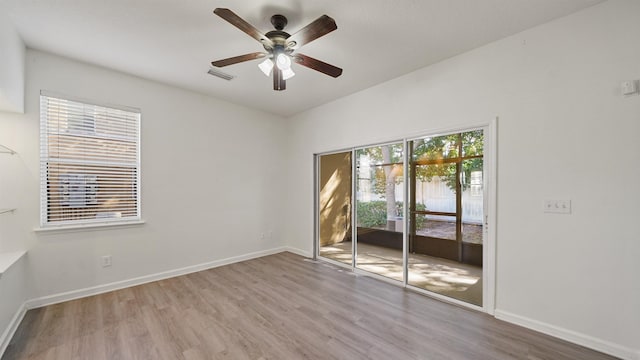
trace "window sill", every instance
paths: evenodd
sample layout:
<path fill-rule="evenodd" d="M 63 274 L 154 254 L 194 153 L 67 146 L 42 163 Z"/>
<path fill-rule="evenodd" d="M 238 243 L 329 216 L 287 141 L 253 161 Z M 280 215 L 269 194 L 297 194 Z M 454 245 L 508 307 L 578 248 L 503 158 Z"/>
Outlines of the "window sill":
<path fill-rule="evenodd" d="M 67 225 L 57 226 L 39 227 L 34 229 L 34 232 L 39 233 L 47 233 L 70 232 L 83 231 L 102 230 L 139 226 L 145 224 L 145 220 L 138 220 L 134 221 L 121 222 L 107 223 L 97 223 L 78 225 Z"/>
<path fill-rule="evenodd" d="M 16 252 L 0 253 L 0 279 L 4 273 L 23 256 L 26 254 L 26 251 L 18 251 Z"/>

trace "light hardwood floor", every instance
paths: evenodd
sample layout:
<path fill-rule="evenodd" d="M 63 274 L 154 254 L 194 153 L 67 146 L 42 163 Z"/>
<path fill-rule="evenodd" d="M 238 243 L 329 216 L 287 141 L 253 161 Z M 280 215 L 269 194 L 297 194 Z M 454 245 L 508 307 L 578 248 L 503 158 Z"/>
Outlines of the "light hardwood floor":
<path fill-rule="evenodd" d="M 325 263 L 315 262 L 287 252 L 274 255 L 29 311 L 16 333 L 2 359 L 254 359 L 582 359 L 612 359 L 605 355 L 497 320 L 485 314 L 447 304 L 378 280 L 356 275 Z"/>

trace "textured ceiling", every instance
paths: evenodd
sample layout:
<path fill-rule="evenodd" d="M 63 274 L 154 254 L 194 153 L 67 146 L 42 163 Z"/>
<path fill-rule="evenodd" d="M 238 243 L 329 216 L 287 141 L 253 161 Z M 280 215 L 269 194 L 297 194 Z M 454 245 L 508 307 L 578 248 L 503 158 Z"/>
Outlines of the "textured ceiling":
<path fill-rule="evenodd" d="M 28 47 L 61 55 L 198 92 L 271 113 L 287 116 L 312 108 L 442 60 L 598 3 L 603 0 L 430 0 L 398 1 L 380 0 L 324 1 L 302 0 L 240 1 L 181 0 L 0 0 L 0 10 L 8 13 Z M 206 74 L 211 61 L 262 50 L 259 43 L 212 13 L 215 7 L 228 7 L 264 33 L 273 29 L 268 19 L 276 12 L 288 16 L 289 23 L 285 30 L 292 34 L 324 13 L 334 18 L 338 26 L 337 30 L 303 47 L 300 52 L 343 68 L 343 75 L 335 79 L 309 69 L 294 65 L 296 76 L 287 82 L 287 91 L 277 92 L 272 90 L 272 82 L 257 69 L 258 60 L 225 67 L 220 70 L 237 77 L 230 82 Z"/>

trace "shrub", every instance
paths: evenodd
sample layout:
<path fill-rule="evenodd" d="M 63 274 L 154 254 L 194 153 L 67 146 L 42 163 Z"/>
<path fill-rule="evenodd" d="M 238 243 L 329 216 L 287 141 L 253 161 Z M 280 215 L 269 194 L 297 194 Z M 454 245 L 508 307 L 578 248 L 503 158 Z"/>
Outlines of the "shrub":
<path fill-rule="evenodd" d="M 365 227 L 386 227 L 387 222 L 386 205 L 386 201 L 377 201 L 363 202 L 357 201 L 357 214 L 358 226 Z"/>
<path fill-rule="evenodd" d="M 385 228 L 387 224 L 387 215 L 386 210 L 387 206 L 387 202 L 383 200 L 378 200 L 374 201 L 366 202 L 357 201 L 357 216 L 358 226 L 362 227 L 379 228 Z M 402 217 L 402 202 L 396 202 L 396 213 L 392 216 L 397 217 Z M 416 219 L 416 224 L 417 228 L 421 228 L 424 224 L 424 216 L 418 216 Z M 422 204 L 416 204 L 416 210 L 423 211 L 427 208 Z"/>

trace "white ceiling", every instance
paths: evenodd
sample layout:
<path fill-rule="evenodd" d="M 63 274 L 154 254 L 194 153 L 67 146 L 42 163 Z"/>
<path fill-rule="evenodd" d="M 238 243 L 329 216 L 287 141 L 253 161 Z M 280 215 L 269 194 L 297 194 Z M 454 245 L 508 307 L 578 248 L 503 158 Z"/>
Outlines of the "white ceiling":
<path fill-rule="evenodd" d="M 596 4 L 604 0 L 341 0 L 272 0 L 268 1 L 190 0 L 0 0 L 0 10 L 8 13 L 28 47 L 54 53 L 224 99 L 242 105 L 285 116 L 306 110 L 521 31 Z M 270 23 L 271 14 L 280 13 L 290 19 L 285 31 L 292 34 L 324 13 L 334 18 L 338 26 L 337 30 L 301 48 L 299 52 L 343 68 L 343 75 L 335 79 L 307 68 L 294 65 L 296 76 L 287 81 L 287 91 L 277 92 L 272 90 L 272 82 L 257 69 L 258 60 L 225 67 L 222 71 L 237 76 L 231 82 L 207 75 L 211 61 L 262 50 L 259 43 L 211 12 L 217 7 L 229 8 L 264 33 L 273 29 Z"/>

